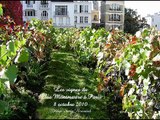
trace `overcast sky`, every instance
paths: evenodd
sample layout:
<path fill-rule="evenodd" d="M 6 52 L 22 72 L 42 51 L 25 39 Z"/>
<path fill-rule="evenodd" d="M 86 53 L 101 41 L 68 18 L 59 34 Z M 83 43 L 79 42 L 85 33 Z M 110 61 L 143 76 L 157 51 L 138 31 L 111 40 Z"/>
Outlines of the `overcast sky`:
<path fill-rule="evenodd" d="M 140 17 L 144 17 L 148 14 L 153 14 L 157 12 L 160 12 L 160 1 L 125 1 L 125 7 L 135 9 L 133 10 L 137 9 L 138 14 L 142 16 Z"/>

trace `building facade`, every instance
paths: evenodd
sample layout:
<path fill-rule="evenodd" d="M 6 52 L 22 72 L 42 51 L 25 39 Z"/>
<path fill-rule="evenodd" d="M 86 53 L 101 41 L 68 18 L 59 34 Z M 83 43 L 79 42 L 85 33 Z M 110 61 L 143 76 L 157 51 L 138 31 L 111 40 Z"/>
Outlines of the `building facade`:
<path fill-rule="evenodd" d="M 160 12 L 158 13 L 153 14 L 155 15 L 147 15 L 145 18 L 147 22 L 148 25 L 150 25 L 150 27 L 156 27 L 159 31 L 160 29 Z"/>
<path fill-rule="evenodd" d="M 100 23 L 100 6 L 98 5 L 100 5 L 98 1 L 93 1 L 92 6 L 91 16 L 92 24 L 96 24 Z"/>
<path fill-rule="evenodd" d="M 52 17 L 54 25 L 54 26 L 63 28 L 66 27 L 74 27 L 74 12 L 73 10 L 74 6 L 73 2 L 65 2 L 65 4 L 62 2 L 53 2 L 51 3 L 52 7 L 52 11 L 51 9 L 52 13 Z"/>
<path fill-rule="evenodd" d="M 91 27 L 91 8 L 92 2 L 90 1 L 75 1 L 73 2 L 74 6 L 74 21 L 75 27 L 79 27 L 77 28 L 83 27 L 81 28 L 86 27 Z"/>
<path fill-rule="evenodd" d="M 37 1 L 25 0 L 27 1 L 22 1 L 23 9 L 23 21 L 28 21 L 32 19 L 32 18 L 36 18 L 42 20 L 54 19 L 53 20 L 54 26 L 59 27 L 63 27 L 61 28 L 68 27 L 79 27 L 77 28 L 83 27 L 81 28 L 87 27 L 91 27 L 92 21 L 91 21 L 92 1 L 69 1 L 65 2 L 55 1 L 49 1 L 45 0 Z"/>
<path fill-rule="evenodd" d="M 118 29 L 123 30 L 124 28 L 124 11 L 125 13 L 124 8 L 124 1 L 102 1 L 101 4 L 101 20 L 100 22 L 105 24 L 105 26 L 106 30 L 110 30 L 116 28 L 120 28 Z"/>
<path fill-rule="evenodd" d="M 25 0 L 27 1 L 22 1 L 23 9 L 23 21 L 28 21 L 32 19 L 32 18 L 36 18 L 42 20 L 54 19 L 53 20 L 53 24 L 54 26 L 63 28 L 66 27 L 75 27 L 79 28 L 90 27 L 94 24 L 94 25 L 97 24 L 104 23 L 107 30 L 118 27 L 118 28 L 123 30 L 124 26 L 124 1 L 67 1 L 61 2 L 57 0 L 53 0 L 49 1 L 45 0 L 37 1 Z"/>

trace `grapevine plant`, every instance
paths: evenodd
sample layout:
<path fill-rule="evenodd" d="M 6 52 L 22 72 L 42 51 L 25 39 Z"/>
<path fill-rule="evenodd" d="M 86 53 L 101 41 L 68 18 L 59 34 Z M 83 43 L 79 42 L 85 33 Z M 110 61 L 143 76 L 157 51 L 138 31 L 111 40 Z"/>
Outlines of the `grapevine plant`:
<path fill-rule="evenodd" d="M 160 41 L 159 37 L 158 32 L 153 29 L 149 30 L 148 29 L 144 29 L 141 33 L 139 31 L 139 36 L 135 36 L 132 40 L 127 46 L 124 50 L 122 54 L 123 54 L 119 59 L 115 59 L 119 69 L 123 69 L 125 70 L 125 74 L 128 76 L 126 80 L 126 89 L 129 91 L 124 94 L 123 99 L 123 109 L 127 112 L 129 117 L 132 118 L 140 119 L 141 118 L 145 119 L 154 118 L 160 118 L 160 93 L 159 89 L 160 71 L 159 66 L 160 68 Z"/>
<path fill-rule="evenodd" d="M 34 117 L 34 115 L 38 101 L 38 96 L 42 90 L 45 81 L 44 80 L 47 71 L 46 69 L 52 48 L 52 43 L 54 42 L 52 36 L 52 31 L 55 29 L 51 25 L 53 21 L 47 21 L 33 20 L 29 23 L 28 21 L 25 26 L 19 26 L 15 25 L 13 19 L 9 17 L 0 16 L 0 22 L 2 25 L 0 28 L 0 85 L 0 118 L 3 119 L 8 118 L 23 118 L 22 117 L 30 118 Z M 0 14 L 3 15 L 3 11 L 0 7 Z"/>
<path fill-rule="evenodd" d="M 89 28 L 87 28 L 82 31 L 81 31 L 79 39 L 76 42 L 76 52 L 79 57 L 79 60 L 81 64 L 86 65 L 91 68 L 92 68 L 96 69 L 95 68 L 97 64 L 97 55 L 100 51 L 102 47 L 103 48 L 105 42 L 108 35 L 108 32 L 104 30 L 106 29 L 101 29 L 97 30 Z"/>
<path fill-rule="evenodd" d="M 24 37 L 24 35 L 21 29 L 22 28 L 18 26 L 14 28 L 13 29 L 11 25 L 10 27 L 11 22 L 12 22 L 10 18 L 2 17 L 1 15 L 0 20 L 1 21 L 9 21 L 7 25 L 5 25 L 2 27 L 0 29 L 1 34 L 0 35 L 0 42 L 1 40 L 0 47 L 0 87 L 0 94 L 1 96 L 7 93 L 5 86 L 12 89 L 17 78 L 18 72 L 19 71 L 18 66 L 19 64 L 24 63 L 28 61 L 29 57 L 28 49 L 25 47 L 26 41 L 26 40 L 28 36 Z M 0 99 L 0 104 L 1 112 L 5 110 L 8 106 L 8 105 L 5 101 L 1 100 Z"/>
<path fill-rule="evenodd" d="M 118 34 L 114 31 L 111 32 L 108 38 L 107 43 L 102 54 L 101 60 L 99 61 L 98 68 L 100 75 L 99 79 L 101 81 L 98 87 L 99 92 L 104 91 L 108 99 L 110 96 L 113 100 L 113 96 L 122 103 L 122 108 L 128 115 L 132 119 L 147 119 L 151 118 L 158 119 L 160 116 L 159 108 L 160 102 L 159 95 L 159 85 L 160 71 L 159 67 L 160 59 L 160 41 L 158 32 L 154 29 L 144 29 L 142 32 L 138 31 L 134 36 L 127 34 L 126 35 Z M 113 108 L 116 109 L 118 108 Z"/>

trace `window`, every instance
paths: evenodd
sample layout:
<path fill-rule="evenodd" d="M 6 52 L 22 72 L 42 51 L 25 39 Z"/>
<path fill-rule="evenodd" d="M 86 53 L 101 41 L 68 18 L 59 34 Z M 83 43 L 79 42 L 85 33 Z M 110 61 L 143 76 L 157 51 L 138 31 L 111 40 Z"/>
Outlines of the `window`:
<path fill-rule="evenodd" d="M 47 11 L 43 11 L 41 14 L 41 16 L 48 16 L 48 12 Z"/>
<path fill-rule="evenodd" d="M 35 0 L 31 1 L 32 0 L 26 0 L 26 4 L 30 5 L 31 3 L 34 4 L 35 4 Z"/>
<path fill-rule="evenodd" d="M 98 1 L 93 1 L 93 8 L 94 10 L 98 10 Z"/>
<path fill-rule="evenodd" d="M 48 19 L 48 12 L 47 11 L 43 11 L 41 14 L 41 19 L 44 20 Z"/>
<path fill-rule="evenodd" d="M 97 21 L 98 21 L 98 19 L 97 15 L 94 15 L 94 19 L 92 20 Z"/>
<path fill-rule="evenodd" d="M 74 23 L 77 23 L 77 16 L 74 16 Z"/>
<path fill-rule="evenodd" d="M 35 16 L 35 10 L 26 10 L 25 12 L 25 16 Z"/>
<path fill-rule="evenodd" d="M 85 5 L 85 13 L 88 13 L 88 5 Z"/>
<path fill-rule="evenodd" d="M 80 10 L 79 10 L 81 14 L 83 11 L 83 5 L 80 5 Z"/>
<path fill-rule="evenodd" d="M 55 6 L 55 15 L 67 15 L 67 6 Z"/>
<path fill-rule="evenodd" d="M 109 21 L 113 21 L 112 15 L 109 15 Z"/>
<path fill-rule="evenodd" d="M 111 4 L 110 6 L 110 10 L 113 10 L 120 11 L 120 5 L 118 4 Z"/>
<path fill-rule="evenodd" d="M 41 0 L 41 4 L 43 5 L 44 4 L 48 4 L 48 1 L 46 0 Z"/>
<path fill-rule="evenodd" d="M 88 23 L 88 17 L 85 17 L 84 19 L 85 23 Z"/>
<path fill-rule="evenodd" d="M 113 14 L 109 15 L 109 21 L 120 21 L 120 15 L 116 14 Z"/>
<path fill-rule="evenodd" d="M 113 18 L 113 21 L 120 21 L 120 16 L 117 14 L 112 14 Z"/>
<path fill-rule="evenodd" d="M 83 23 L 83 16 L 80 16 L 80 23 Z"/>
<path fill-rule="evenodd" d="M 26 0 L 26 4 L 30 4 L 30 0 Z"/>
<path fill-rule="evenodd" d="M 74 8 L 74 13 L 77 13 L 77 5 L 75 5 Z"/>
<path fill-rule="evenodd" d="M 116 14 L 115 13 L 115 17 L 116 21 L 120 21 L 120 15 Z"/>

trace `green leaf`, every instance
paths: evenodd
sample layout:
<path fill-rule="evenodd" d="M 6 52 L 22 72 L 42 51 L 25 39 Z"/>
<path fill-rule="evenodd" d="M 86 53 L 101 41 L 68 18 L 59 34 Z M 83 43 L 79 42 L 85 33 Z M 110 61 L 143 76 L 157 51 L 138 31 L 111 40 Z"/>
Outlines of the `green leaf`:
<path fill-rule="evenodd" d="M 0 94 L 3 94 L 5 90 L 4 84 L 2 82 L 0 78 Z"/>
<path fill-rule="evenodd" d="M 146 28 L 142 33 L 142 37 L 145 38 L 147 36 L 149 36 L 149 32 Z"/>
<path fill-rule="evenodd" d="M 105 75 L 106 75 L 112 71 L 114 70 L 114 66 L 110 66 L 106 72 L 105 71 Z"/>
<path fill-rule="evenodd" d="M 7 50 L 5 45 L 1 45 L 0 50 L 0 62 L 3 62 L 0 64 L 5 64 L 7 60 Z"/>
<path fill-rule="evenodd" d="M 144 69 L 144 66 L 139 66 L 141 67 L 137 67 L 136 72 L 136 73 L 140 74 Z"/>
<path fill-rule="evenodd" d="M 29 53 L 27 49 L 23 49 L 20 54 L 19 58 L 18 59 L 18 63 L 27 62 L 28 62 L 29 57 Z"/>
<path fill-rule="evenodd" d="M 14 52 L 14 42 L 12 41 L 10 42 L 9 43 L 9 50 L 12 52 Z"/>
<path fill-rule="evenodd" d="M 124 110 L 128 108 L 128 96 L 126 95 L 125 94 L 122 101 L 123 105 L 122 109 Z"/>
<path fill-rule="evenodd" d="M 4 112 L 4 111 L 7 107 L 7 102 L 0 100 L 0 113 Z"/>
<path fill-rule="evenodd" d="M 137 55 L 133 55 L 132 60 L 135 64 L 137 62 L 139 58 L 139 54 L 135 54 Z"/>
<path fill-rule="evenodd" d="M 2 4 L 0 4 L 0 16 L 4 15 L 3 14 Z"/>
<path fill-rule="evenodd" d="M 10 83 L 14 83 L 15 79 L 17 78 L 18 68 L 17 69 L 16 65 L 12 65 L 7 68 L 9 69 L 6 69 L 3 76 L 2 75 L 2 79 L 6 79 L 10 81 Z"/>
<path fill-rule="evenodd" d="M 137 99 L 135 99 L 134 104 L 135 108 L 136 106 L 137 111 L 141 110 L 143 108 L 141 102 Z"/>
<path fill-rule="evenodd" d="M 27 40 L 23 38 L 20 42 L 21 46 L 25 45 L 26 41 Z"/>
<path fill-rule="evenodd" d="M 15 47 L 15 43 L 12 41 L 10 42 L 9 43 L 9 50 L 11 53 L 11 54 L 15 55 L 16 53 Z"/>
<path fill-rule="evenodd" d="M 136 95 L 131 95 L 130 98 L 133 103 L 136 99 Z"/>
<path fill-rule="evenodd" d="M 144 96 L 147 96 L 147 90 L 144 89 L 142 92 L 143 97 Z"/>

